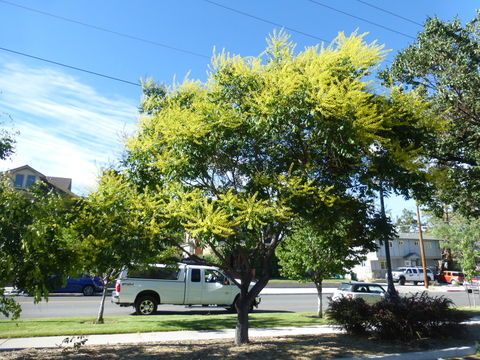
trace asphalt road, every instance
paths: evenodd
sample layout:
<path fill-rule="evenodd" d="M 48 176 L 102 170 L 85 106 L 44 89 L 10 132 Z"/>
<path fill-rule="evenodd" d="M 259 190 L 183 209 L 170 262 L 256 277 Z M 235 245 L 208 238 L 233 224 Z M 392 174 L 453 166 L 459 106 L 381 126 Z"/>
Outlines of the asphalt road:
<path fill-rule="evenodd" d="M 82 295 L 75 296 L 61 295 L 51 295 L 48 302 L 43 301 L 37 304 L 33 304 L 33 298 L 21 296 L 16 298 L 22 307 L 22 318 L 72 317 L 93 317 L 97 315 L 101 297 L 97 296 L 86 297 Z M 262 302 L 256 312 L 315 312 L 317 308 L 317 298 L 315 294 L 273 294 L 271 295 L 262 295 Z M 177 305 L 160 305 L 158 309 L 158 315 L 167 314 L 209 313 L 225 313 L 225 309 L 219 308 L 188 307 Z M 121 307 L 110 302 L 110 298 L 107 298 L 105 305 L 105 316 L 110 316 L 133 315 L 134 311 L 133 307 Z M 469 298 L 465 292 L 436 292 L 431 295 L 443 295 L 449 298 L 454 302 L 456 306 L 469 306 Z M 409 292 L 422 291 L 423 287 L 409 285 L 411 286 L 397 287 L 401 293 Z M 327 297 L 331 294 L 324 294 L 323 299 L 324 310 L 328 305 L 328 301 Z M 475 301 L 477 306 L 480 306 L 480 296 L 476 294 Z M 470 302 L 473 306 L 473 299 L 470 294 Z M 0 319 L 5 319 L 4 315 L 0 315 Z"/>

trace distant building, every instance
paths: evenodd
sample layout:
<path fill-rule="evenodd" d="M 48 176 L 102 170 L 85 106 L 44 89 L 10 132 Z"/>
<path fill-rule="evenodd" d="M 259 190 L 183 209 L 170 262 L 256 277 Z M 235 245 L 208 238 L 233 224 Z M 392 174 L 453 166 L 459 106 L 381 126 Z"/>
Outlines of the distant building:
<path fill-rule="evenodd" d="M 389 241 L 392 269 L 399 267 L 412 266 L 422 266 L 420 245 L 418 233 L 400 233 L 396 239 Z M 377 252 L 370 252 L 367 256 L 366 260 L 352 269 L 352 271 L 360 280 L 371 279 L 384 279 L 386 274 L 385 244 L 376 241 L 378 248 Z M 442 253 L 439 239 L 427 235 L 423 235 L 425 251 L 426 265 L 436 273 L 442 258 Z"/>
<path fill-rule="evenodd" d="M 68 178 L 47 176 L 44 175 L 38 171 L 27 165 L 24 166 L 13 169 L 8 170 L 5 172 L 10 178 L 12 182 L 12 186 L 17 189 L 22 190 L 26 190 L 37 182 L 41 182 L 45 185 L 50 189 L 52 188 L 63 193 L 74 196 L 76 195 L 71 191 L 72 179 Z"/>

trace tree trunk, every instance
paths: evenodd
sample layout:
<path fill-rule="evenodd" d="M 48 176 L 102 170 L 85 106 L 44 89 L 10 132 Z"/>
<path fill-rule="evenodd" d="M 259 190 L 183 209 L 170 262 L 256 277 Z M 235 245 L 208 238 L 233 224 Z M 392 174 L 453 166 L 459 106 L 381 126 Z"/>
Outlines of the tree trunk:
<path fill-rule="evenodd" d="M 249 328 L 249 323 L 248 318 L 249 314 L 250 304 L 247 297 L 240 295 L 236 303 L 237 315 L 237 322 L 235 334 L 235 344 L 240 345 L 249 343 L 249 334 L 248 336 Z"/>
<path fill-rule="evenodd" d="M 322 288 L 322 281 L 318 281 L 320 282 L 315 282 L 316 287 L 317 291 L 317 300 L 318 298 L 317 305 L 317 315 L 319 318 L 323 318 L 323 307 Z"/>
<path fill-rule="evenodd" d="M 103 289 L 102 296 L 98 313 L 96 323 L 99 324 L 103 324 L 104 322 L 104 316 L 103 318 L 104 310 L 104 306 L 107 293 L 108 290 L 107 285 L 107 279 L 103 279 L 104 281 L 104 285 Z"/>

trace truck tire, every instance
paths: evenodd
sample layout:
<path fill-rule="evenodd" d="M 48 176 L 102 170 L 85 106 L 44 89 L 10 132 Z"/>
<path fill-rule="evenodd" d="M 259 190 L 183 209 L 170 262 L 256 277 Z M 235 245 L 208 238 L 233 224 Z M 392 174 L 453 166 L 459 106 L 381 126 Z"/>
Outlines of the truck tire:
<path fill-rule="evenodd" d="M 401 276 L 399 279 L 399 285 L 405 285 L 406 280 L 405 277 Z"/>
<path fill-rule="evenodd" d="M 136 314 L 139 315 L 150 315 L 156 312 L 158 304 L 156 300 L 151 296 L 141 296 L 136 300 L 135 304 Z"/>
<path fill-rule="evenodd" d="M 418 285 L 418 281 L 413 281 L 413 283 L 415 286 Z"/>

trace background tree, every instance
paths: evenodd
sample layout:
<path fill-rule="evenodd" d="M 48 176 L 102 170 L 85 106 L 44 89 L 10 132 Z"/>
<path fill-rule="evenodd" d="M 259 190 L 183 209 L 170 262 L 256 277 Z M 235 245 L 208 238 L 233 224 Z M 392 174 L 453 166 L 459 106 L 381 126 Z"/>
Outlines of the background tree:
<path fill-rule="evenodd" d="M 282 275 L 302 282 L 313 281 L 317 289 L 318 301 L 317 316 L 323 317 L 322 288 L 323 279 L 346 273 L 354 266 L 364 260 L 367 253 L 376 249 L 375 240 L 379 239 L 374 224 L 373 210 L 352 198 L 349 202 L 345 202 L 339 207 L 336 203 L 329 211 L 328 217 L 312 223 L 297 221 L 292 230 L 278 247 L 276 253 L 279 259 L 280 271 Z"/>
<path fill-rule="evenodd" d="M 398 232 L 407 233 L 417 232 L 418 230 L 418 225 L 417 221 L 416 214 L 415 212 L 407 209 L 403 209 L 402 212 L 401 216 L 397 217 L 395 223 Z"/>
<path fill-rule="evenodd" d="M 96 323 L 103 323 L 104 304 L 107 293 L 107 284 L 114 280 L 124 266 L 135 264 L 139 266 L 158 261 L 162 256 L 169 257 L 176 253 L 168 250 L 169 244 L 164 231 L 165 225 L 162 221 L 162 213 L 161 198 L 148 192 L 139 193 L 135 186 L 125 180 L 124 176 L 113 171 L 108 171 L 101 177 L 97 189 L 86 197 L 78 200 L 75 209 L 76 216 L 69 228 L 71 232 L 72 243 L 79 259 L 79 269 L 101 276 L 105 285 L 101 300 Z"/>
<path fill-rule="evenodd" d="M 15 139 L 14 135 L 6 129 L 2 128 L 0 128 L 0 160 L 3 160 L 12 155 L 14 151 Z M 0 125 L 1 127 L 2 123 L 0 120 Z"/>
<path fill-rule="evenodd" d="M 28 193 L 14 189 L 9 178 L 2 177 L 0 183 L 0 288 L 2 288 L 2 298 L 0 302 L 0 311 L 6 316 L 13 315 L 13 319 L 20 315 L 20 307 L 12 298 L 8 299 L 3 296 L 3 286 L 12 285 L 23 290 L 34 296 L 35 301 L 39 301 L 42 297 L 47 298 L 49 290 L 53 289 L 59 283 L 52 283 L 52 274 L 67 275 L 72 269 L 74 254 L 68 243 L 64 228 L 71 216 L 71 198 L 59 195 L 43 188 L 39 185 L 30 188 Z M 60 281 L 65 280 L 61 276 L 56 279 Z"/>
<path fill-rule="evenodd" d="M 463 214 L 469 216 L 480 217 L 480 104 L 478 93 L 480 86 L 480 39 L 480 12 L 463 27 L 459 19 L 444 21 L 434 17 L 427 20 L 423 31 L 419 33 L 415 42 L 398 54 L 389 69 L 382 74 L 382 78 L 389 82 L 394 81 L 400 84 L 406 89 L 418 89 L 423 97 L 431 102 L 433 110 L 449 123 L 444 132 L 433 141 L 424 143 L 432 173 L 430 180 L 435 183 L 438 189 L 436 199 L 439 202 L 429 201 L 431 205 L 451 204 Z M 441 211 L 441 206 L 437 208 Z"/>
<path fill-rule="evenodd" d="M 477 218 L 476 220 L 468 219 L 460 215 L 456 216 L 452 215 L 448 224 L 441 219 L 433 222 L 432 233 L 443 240 L 443 247 L 450 250 L 453 258 L 459 269 L 463 271 L 467 280 L 471 280 L 472 277 L 478 273 L 477 265 L 480 259 L 480 222 Z"/>
<path fill-rule="evenodd" d="M 396 155 L 399 143 L 387 137 L 390 128 L 416 120 L 424 114 L 423 105 L 415 95 L 392 91 L 383 96 L 375 95 L 367 77 L 382 58 L 382 47 L 375 43 L 367 44 L 356 34 L 346 38 L 342 33 L 329 47 L 310 47 L 295 55 L 294 46 L 284 33 L 269 37 L 267 50 L 258 58 L 244 58 L 224 53 L 214 57 L 209 80 L 205 84 L 188 80 L 165 91 L 149 91 L 141 107 L 144 114 L 139 125 L 138 134 L 129 141 L 126 160 L 132 181 L 147 187 L 158 186 L 171 195 L 171 219 L 197 241 L 197 246 L 210 248 L 220 261 L 218 265 L 228 273 L 237 275 L 240 281 L 234 280 L 241 292 L 236 304 L 238 312 L 236 344 L 248 342 L 248 310 L 255 297 L 268 282 L 270 264 L 276 248 L 290 230 L 295 218 L 312 221 L 320 218 L 335 201 L 341 201 L 347 194 L 369 201 L 368 182 L 364 181 L 365 160 L 376 144 Z M 255 260 L 261 266 L 255 270 L 258 280 L 252 290 L 248 288 L 253 276 Z"/>

